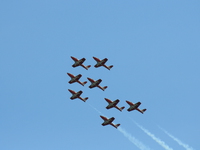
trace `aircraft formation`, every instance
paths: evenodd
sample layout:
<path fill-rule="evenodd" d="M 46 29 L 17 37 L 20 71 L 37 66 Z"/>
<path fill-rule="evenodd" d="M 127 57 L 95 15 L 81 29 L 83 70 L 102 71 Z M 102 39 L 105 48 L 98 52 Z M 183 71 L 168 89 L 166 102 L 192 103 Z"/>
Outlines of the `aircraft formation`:
<path fill-rule="evenodd" d="M 113 101 L 107 98 L 103 98 L 108 102 L 108 105 L 104 108 L 108 109 L 115 108 L 119 110 L 120 111 L 121 111 L 126 107 L 118 107 L 117 105 L 120 101 L 121 100 L 117 99 Z M 141 113 L 143 114 L 146 110 L 147 109 L 141 109 L 137 108 L 141 105 L 141 102 L 133 103 L 129 101 L 126 101 L 126 102 L 129 106 L 130 107 L 126 110 L 130 112 L 131 111 L 136 110 Z M 80 79 L 83 76 L 80 74 L 76 75 L 76 76 L 70 73 L 67 73 L 70 78 L 71 78 L 69 82 L 67 83 L 71 84 L 76 82 L 83 86 L 88 82 L 86 81 L 81 82 Z M 109 70 L 114 66 L 112 65 L 108 66 L 104 64 L 109 60 L 106 58 L 105 58 L 101 60 L 99 58 L 93 57 L 93 58 L 96 62 L 97 63 L 93 66 L 96 68 L 103 66 L 104 67 Z M 92 83 L 89 86 L 89 88 L 92 88 L 97 87 L 103 91 L 109 86 L 103 86 L 103 87 L 99 85 L 102 81 L 102 79 L 95 80 L 91 78 L 88 77 L 87 79 Z M 87 70 L 92 66 L 90 65 L 86 65 L 88 66 L 83 65 L 84 61 L 86 60 L 85 58 L 79 59 L 76 58 L 71 56 L 71 57 L 74 61 L 74 63 L 72 66 L 72 67 L 76 67 L 81 66 Z M 81 95 L 84 92 L 80 90 L 81 91 L 76 92 L 70 89 L 67 90 L 73 95 L 69 98 L 72 100 L 77 99 L 77 98 L 85 102 L 87 101 L 88 97 L 82 98 Z M 100 115 L 100 116 L 104 121 L 102 124 L 102 126 L 109 125 L 111 125 L 116 128 L 121 125 L 119 124 L 115 124 L 111 123 L 116 119 L 114 117 L 108 118 L 107 118 L 104 116 Z"/>

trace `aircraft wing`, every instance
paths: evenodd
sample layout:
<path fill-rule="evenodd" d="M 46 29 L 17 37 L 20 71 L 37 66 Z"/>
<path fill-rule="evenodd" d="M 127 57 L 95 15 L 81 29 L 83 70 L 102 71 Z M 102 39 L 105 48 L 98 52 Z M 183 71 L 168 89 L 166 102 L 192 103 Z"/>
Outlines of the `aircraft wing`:
<path fill-rule="evenodd" d="M 99 85 L 102 81 L 102 79 L 98 79 L 97 82 Z"/>
<path fill-rule="evenodd" d="M 80 90 L 81 91 L 76 92 L 79 93 L 80 95 L 84 92 Z"/>
<path fill-rule="evenodd" d="M 104 64 L 109 60 L 106 58 L 105 57 L 102 61 L 104 62 Z"/>
<path fill-rule="evenodd" d="M 113 102 L 116 102 L 116 106 L 118 104 L 120 100 L 118 99 Z"/>
<path fill-rule="evenodd" d="M 81 78 L 83 76 L 80 74 L 76 76 L 79 78 Z"/>
<path fill-rule="evenodd" d="M 83 63 L 86 59 L 84 58 L 83 58 L 81 59 Z"/>
<path fill-rule="evenodd" d="M 112 117 L 108 120 L 111 122 L 113 122 L 115 119 L 116 118 Z"/>
<path fill-rule="evenodd" d="M 141 104 L 141 102 L 138 102 L 135 104 L 138 108 Z"/>

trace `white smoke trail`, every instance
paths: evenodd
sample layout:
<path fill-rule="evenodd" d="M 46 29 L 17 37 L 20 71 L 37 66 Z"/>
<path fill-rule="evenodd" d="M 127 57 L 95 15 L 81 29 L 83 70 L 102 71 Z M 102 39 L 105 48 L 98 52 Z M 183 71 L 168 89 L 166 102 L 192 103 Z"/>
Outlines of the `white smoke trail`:
<path fill-rule="evenodd" d="M 129 139 L 129 141 L 130 141 L 137 147 L 141 150 L 149 150 L 151 149 L 146 146 L 141 142 L 134 137 L 130 134 L 125 131 L 127 130 L 122 129 L 124 128 L 118 127 L 118 131 L 120 131 L 125 137 Z"/>
<path fill-rule="evenodd" d="M 151 149 L 146 146 L 141 142 L 134 137 L 130 134 L 126 132 L 127 131 L 120 127 L 117 128 L 119 132 L 120 131 L 127 139 L 128 137 L 129 142 L 130 141 L 137 147 L 141 150 L 149 150 Z M 106 116 L 96 108 L 90 104 L 87 104 L 91 107 L 101 115 Z"/>
<path fill-rule="evenodd" d="M 187 150 L 195 150 L 193 148 L 186 144 L 185 144 L 177 138 L 175 137 L 165 130 L 163 129 L 164 128 L 158 127 L 166 133 L 164 134 L 166 134 L 175 141 L 181 146 L 185 148 Z"/>
<path fill-rule="evenodd" d="M 142 127 L 142 126 L 135 122 L 134 123 L 142 130 L 155 141 L 165 149 L 168 150 L 173 150 L 173 149 L 169 147 L 166 143 L 158 138 L 153 134 L 146 129 Z"/>
<path fill-rule="evenodd" d="M 90 104 L 87 104 L 91 107 L 101 115 L 103 115 L 103 116 L 105 115 L 96 108 Z"/>

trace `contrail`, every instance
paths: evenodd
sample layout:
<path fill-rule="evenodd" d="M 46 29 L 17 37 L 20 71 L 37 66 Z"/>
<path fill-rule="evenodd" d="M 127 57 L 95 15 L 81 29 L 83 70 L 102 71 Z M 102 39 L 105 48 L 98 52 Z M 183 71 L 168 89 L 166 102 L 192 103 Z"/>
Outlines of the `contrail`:
<path fill-rule="evenodd" d="M 193 148 L 186 144 L 185 144 L 177 138 L 175 137 L 165 130 L 163 129 L 164 128 L 158 127 L 166 133 L 164 134 L 166 134 L 175 141 L 181 146 L 185 148 L 187 150 L 195 150 Z"/>
<path fill-rule="evenodd" d="M 141 142 L 134 137 L 130 134 L 126 132 L 123 128 L 119 127 L 117 128 L 119 132 L 120 131 L 127 139 L 128 137 L 129 142 L 130 141 L 137 147 L 141 150 L 149 150 L 151 149 L 146 146 Z M 90 104 L 87 104 L 91 107 L 101 115 L 106 116 L 96 108 Z"/>
<path fill-rule="evenodd" d="M 168 150 L 173 150 L 173 149 L 169 147 L 166 143 L 158 138 L 153 134 L 146 129 L 139 125 L 138 123 L 134 122 L 138 127 L 142 130 L 155 141 L 165 149 Z"/>
<path fill-rule="evenodd" d="M 118 131 L 120 131 L 125 137 L 129 139 L 129 141 L 130 141 L 137 147 L 141 150 L 149 150 L 151 149 L 146 146 L 141 142 L 134 137 L 130 134 L 125 131 L 127 130 L 122 129 L 124 128 L 118 127 Z"/>

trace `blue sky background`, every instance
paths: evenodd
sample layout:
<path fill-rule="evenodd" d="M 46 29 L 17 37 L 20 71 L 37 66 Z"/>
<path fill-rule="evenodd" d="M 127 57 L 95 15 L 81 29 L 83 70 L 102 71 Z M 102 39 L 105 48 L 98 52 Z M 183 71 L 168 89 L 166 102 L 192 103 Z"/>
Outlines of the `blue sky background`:
<path fill-rule="evenodd" d="M 5 150 L 52 150 L 57 149 L 62 150 L 93 149 L 97 150 L 104 149 L 141 149 L 135 145 L 118 130 L 110 126 L 100 126 L 103 121 L 99 116 L 99 114 L 91 105 L 108 117 L 115 117 L 115 123 L 121 123 L 121 128 L 141 142 L 152 150 L 165 149 L 138 127 L 133 120 L 163 141 L 172 149 L 185 149 L 162 131 L 158 126 L 163 128 L 186 144 L 196 150 L 200 147 L 199 141 L 200 137 L 200 120 L 199 116 L 200 94 L 200 58 L 200 2 L 196 0 L 186 1 L 171 0 L 167 1 L 142 1 L 138 0 L 132 1 L 88 1 L 72 1 L 56 0 L 41 1 L 37 0 L 31 1 L 8 1 L 2 0 L 0 7 L 0 106 L 0 149 Z M 89 82 L 83 87 L 78 84 L 68 84 L 69 78 L 67 72 L 76 75 L 82 73 L 81 81 L 86 81 L 88 77 L 95 79 L 102 79 L 102 86 L 109 86 L 104 92 L 97 88 L 89 89 Z M 148 108 L 144 115 L 136 111 L 126 112 L 128 106 L 124 100 L 135 102 L 142 101 L 140 108 Z M 115 109 L 106 110 L 107 103 L 103 98 L 108 98 L 112 100 L 120 99 L 119 106 L 126 106 L 122 113 Z M 108 58 L 107 65 L 115 65 L 110 71 L 104 68 L 94 68 L 95 62 L 93 56 L 103 59 Z M 73 60 L 69 57 L 86 58 L 85 65 L 92 65 L 91 69 L 87 70 L 81 67 L 72 68 Z M 86 103 L 79 100 L 70 100 L 71 95 L 67 89 L 78 91 L 83 90 L 82 97 L 90 97 Z"/>

